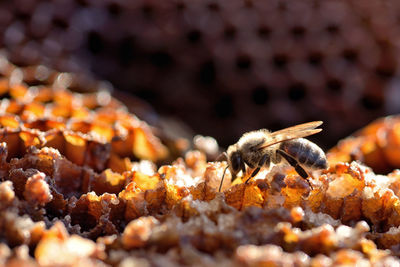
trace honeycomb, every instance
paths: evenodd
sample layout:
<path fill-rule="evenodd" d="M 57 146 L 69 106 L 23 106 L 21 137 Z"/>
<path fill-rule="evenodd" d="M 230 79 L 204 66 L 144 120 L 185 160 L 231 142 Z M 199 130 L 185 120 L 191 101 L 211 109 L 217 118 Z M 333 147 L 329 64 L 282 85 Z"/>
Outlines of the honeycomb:
<path fill-rule="evenodd" d="M 165 1 L 85 0 L 66 1 L 34 0 L 9 0 L 1 2 L 0 42 L 11 53 L 13 61 L 19 64 L 51 64 L 59 69 L 71 71 L 86 71 L 90 69 L 102 77 L 113 82 L 118 88 L 133 92 L 146 99 L 163 114 L 177 115 L 185 120 L 196 132 L 217 137 L 224 146 L 234 143 L 243 132 L 266 127 L 275 130 L 301 122 L 320 120 L 327 121 L 325 135 L 319 137 L 326 148 L 334 145 L 340 136 L 344 136 L 382 115 L 400 111 L 394 99 L 398 99 L 398 36 L 400 5 L 396 0 L 377 1 L 369 0 L 299 0 L 295 1 L 283 0 L 254 1 L 250 0 L 210 0 L 204 1 L 182 0 Z"/>
<path fill-rule="evenodd" d="M 329 169 L 315 172 L 308 183 L 289 166 L 281 166 L 260 172 L 248 184 L 244 183 L 249 174 L 243 174 L 232 183 L 228 172 L 220 193 L 218 189 L 227 162 L 208 161 L 206 153 L 199 150 L 190 150 L 169 164 L 162 163 L 169 156 L 170 150 L 155 133 L 152 127 L 139 119 L 106 91 L 90 89 L 90 83 L 82 83 L 80 92 L 72 91 L 72 85 L 78 81 L 74 75 L 59 72 L 39 66 L 17 66 L 2 58 L 0 87 L 3 98 L 0 102 L 0 264 L 6 266 L 193 266 L 328 266 L 349 265 L 372 266 L 394 266 L 398 264 L 400 235 L 400 172 L 395 170 L 400 148 L 399 117 L 390 117 L 379 120 L 361 130 L 353 137 L 343 140 L 328 155 Z M 198 136 L 193 142 L 207 151 L 216 150 L 215 140 Z M 375 169 L 384 163 L 392 170 L 386 175 L 375 173 Z M 385 158 L 366 157 L 375 153 L 385 153 Z"/>
<path fill-rule="evenodd" d="M 350 162 L 356 160 L 370 167 L 377 173 L 389 173 L 391 170 L 400 168 L 399 152 L 400 128 L 400 117 L 398 116 L 390 116 L 376 120 L 360 130 L 356 132 L 351 136 L 339 142 L 336 147 L 332 148 L 329 152 L 328 155 L 330 162 Z"/>
<path fill-rule="evenodd" d="M 340 142 L 327 153 L 329 169 L 314 172 L 308 183 L 289 166 L 279 166 L 259 172 L 248 184 L 246 172 L 232 183 L 228 171 L 221 192 L 217 192 L 227 162 L 210 161 L 219 153 L 218 143 L 212 137 L 196 136 L 190 151 L 188 140 L 169 140 L 162 131 L 138 118 L 155 118 L 139 101 L 127 106 L 112 96 L 110 85 L 93 78 L 87 70 L 91 68 L 123 89 L 131 89 L 151 102 L 156 109 L 183 117 L 199 132 L 221 137 L 223 143 L 231 143 L 246 130 L 271 126 L 278 129 L 300 121 L 325 120 L 324 137 L 330 141 L 384 113 L 397 111 L 398 27 L 399 4 L 395 1 L 334 0 L 318 1 L 247 0 L 199 1 L 152 1 L 82 0 L 71 1 L 21 0 L 0 2 L 0 46 L 4 48 L 0 60 L 0 266 L 319 266 L 399 266 L 400 251 L 400 170 L 400 116 L 379 119 Z"/>

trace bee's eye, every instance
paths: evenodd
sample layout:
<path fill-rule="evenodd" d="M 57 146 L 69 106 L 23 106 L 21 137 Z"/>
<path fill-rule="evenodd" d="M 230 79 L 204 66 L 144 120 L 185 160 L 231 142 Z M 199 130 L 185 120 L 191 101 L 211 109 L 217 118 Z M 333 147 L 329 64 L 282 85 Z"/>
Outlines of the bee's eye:
<path fill-rule="evenodd" d="M 231 160 L 232 169 L 236 172 L 239 172 L 241 164 L 241 158 L 240 154 L 233 154 Z"/>

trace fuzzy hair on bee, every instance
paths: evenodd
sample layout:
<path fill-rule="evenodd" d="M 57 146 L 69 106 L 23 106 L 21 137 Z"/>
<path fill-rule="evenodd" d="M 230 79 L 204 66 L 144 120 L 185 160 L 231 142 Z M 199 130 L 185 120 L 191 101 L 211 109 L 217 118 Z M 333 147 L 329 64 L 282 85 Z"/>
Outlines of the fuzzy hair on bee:
<path fill-rule="evenodd" d="M 252 172 L 246 183 L 252 178 L 257 175 L 261 168 L 270 168 L 271 163 L 276 164 L 288 164 L 294 167 L 297 173 L 308 182 L 311 188 L 313 188 L 308 180 L 310 170 L 315 170 L 326 169 L 328 165 L 325 153 L 319 146 L 303 137 L 309 136 L 318 133 L 323 129 L 315 129 L 322 124 L 322 121 L 316 121 L 297 125 L 274 132 L 264 129 L 253 131 L 246 133 L 234 144 L 228 147 L 227 152 L 223 154 L 228 164 L 223 174 L 219 188 L 221 190 L 226 171 L 228 168 L 232 176 L 232 182 L 241 170 L 244 175 L 249 167 Z"/>

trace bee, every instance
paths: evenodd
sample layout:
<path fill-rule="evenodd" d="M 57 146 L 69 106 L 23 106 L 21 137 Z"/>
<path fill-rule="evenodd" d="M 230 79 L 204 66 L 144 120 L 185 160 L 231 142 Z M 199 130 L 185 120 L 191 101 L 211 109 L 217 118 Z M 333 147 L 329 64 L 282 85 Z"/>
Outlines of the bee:
<path fill-rule="evenodd" d="M 252 170 L 250 177 L 246 180 L 246 184 L 252 178 L 257 175 L 261 168 L 269 168 L 272 162 L 275 165 L 283 163 L 293 166 L 296 172 L 309 183 L 310 187 L 312 187 L 308 179 L 309 175 L 307 171 L 313 170 L 326 169 L 328 165 L 325 153 L 319 146 L 303 137 L 309 136 L 319 132 L 323 129 L 316 129 L 324 122 L 320 121 L 315 121 L 297 125 L 273 132 L 263 129 L 246 133 L 234 144 L 228 147 L 227 151 L 222 154 L 228 164 L 224 171 L 219 188 L 220 193 L 226 171 L 228 167 L 232 176 L 232 181 L 234 181 L 238 172 L 246 173 L 246 167 Z"/>

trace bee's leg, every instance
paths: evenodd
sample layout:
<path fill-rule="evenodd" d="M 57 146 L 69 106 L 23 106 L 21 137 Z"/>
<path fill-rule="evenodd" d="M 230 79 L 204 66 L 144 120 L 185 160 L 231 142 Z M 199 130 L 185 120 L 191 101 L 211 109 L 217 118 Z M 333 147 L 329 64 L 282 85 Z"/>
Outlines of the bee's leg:
<path fill-rule="evenodd" d="M 245 182 L 247 184 L 250 179 L 257 175 L 257 174 L 260 170 L 260 167 L 257 167 L 252 173 L 250 176 Z"/>
<path fill-rule="evenodd" d="M 248 165 L 250 169 L 253 169 L 255 166 L 248 161 L 246 160 L 243 161 Z"/>
<path fill-rule="evenodd" d="M 283 151 L 281 150 L 277 150 L 277 151 L 290 165 L 294 167 L 297 173 L 304 179 L 305 179 L 311 188 L 312 190 L 313 188 L 310 182 L 307 178 L 309 177 L 309 175 L 304 169 L 297 161 L 297 160 L 292 157 Z"/>
<path fill-rule="evenodd" d="M 241 164 L 242 175 L 243 177 L 246 173 L 246 167 L 244 161 L 242 161 Z"/>
<path fill-rule="evenodd" d="M 243 177 L 247 175 L 246 167 L 245 165 L 249 166 L 248 167 L 248 169 L 253 169 L 255 168 L 254 165 L 249 162 L 250 161 L 244 160 L 243 162 L 242 169 L 242 173 Z"/>
<path fill-rule="evenodd" d="M 265 163 L 269 155 L 267 154 L 265 154 L 260 160 L 258 164 L 258 167 L 252 172 L 251 176 L 247 179 L 245 183 L 247 184 L 249 180 L 257 175 L 260 170 L 262 166 L 264 166 Z"/>

